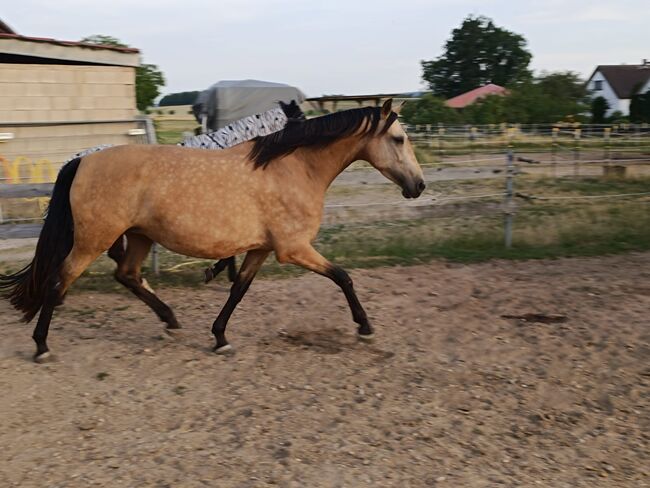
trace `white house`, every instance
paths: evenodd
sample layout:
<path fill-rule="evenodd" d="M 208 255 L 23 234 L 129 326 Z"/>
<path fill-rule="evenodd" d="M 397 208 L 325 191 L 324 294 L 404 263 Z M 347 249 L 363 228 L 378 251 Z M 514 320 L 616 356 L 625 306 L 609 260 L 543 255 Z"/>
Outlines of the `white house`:
<path fill-rule="evenodd" d="M 642 64 L 636 65 L 601 65 L 596 68 L 587 83 L 587 88 L 593 97 L 602 97 L 606 99 L 609 105 L 607 113 L 608 116 L 616 111 L 620 111 L 625 115 L 629 115 L 630 98 L 637 93 L 644 93 L 650 89 L 650 62 L 644 59 Z"/>

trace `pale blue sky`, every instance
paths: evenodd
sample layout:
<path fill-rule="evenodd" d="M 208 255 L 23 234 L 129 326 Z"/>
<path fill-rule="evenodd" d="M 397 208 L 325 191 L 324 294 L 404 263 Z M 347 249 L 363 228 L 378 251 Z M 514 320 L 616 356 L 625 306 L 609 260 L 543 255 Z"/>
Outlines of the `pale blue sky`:
<path fill-rule="evenodd" d="M 533 56 L 531 67 L 537 71 L 574 70 L 586 77 L 597 64 L 639 63 L 644 58 L 650 59 L 650 8 L 647 0 L 542 0 L 502 0 L 478 2 L 463 0 L 325 0 L 319 1 L 277 0 L 187 0 L 183 2 L 168 0 L 112 0 L 100 3 L 86 0 L 7 0 L 0 11 L 0 17 L 22 35 L 74 40 L 93 34 L 112 35 L 141 50 L 145 61 L 159 65 L 168 79 L 164 93 L 205 88 L 217 80 L 252 78 L 295 84 L 310 96 L 332 93 L 356 94 L 409 91 L 422 89 L 420 60 L 437 58 L 451 32 L 469 13 L 490 16 L 496 24 L 523 35 Z"/>

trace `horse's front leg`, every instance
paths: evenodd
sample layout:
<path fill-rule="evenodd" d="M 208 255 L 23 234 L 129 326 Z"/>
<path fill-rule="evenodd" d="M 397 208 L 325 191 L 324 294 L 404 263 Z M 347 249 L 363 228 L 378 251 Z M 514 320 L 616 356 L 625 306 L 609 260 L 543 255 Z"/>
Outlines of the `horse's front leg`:
<path fill-rule="evenodd" d="M 374 336 L 372 327 L 369 322 L 365 311 L 360 303 L 354 290 L 352 280 L 345 270 L 338 266 L 330 262 L 319 253 L 309 244 L 292 250 L 283 251 L 278 253 L 278 261 L 282 263 L 290 263 L 295 264 L 327 277 L 336 283 L 342 290 L 347 300 L 351 310 L 353 319 L 358 325 L 358 338 L 366 340 L 371 340 Z"/>
<path fill-rule="evenodd" d="M 258 271 L 270 252 L 265 250 L 252 250 L 247 253 L 239 272 L 236 277 L 232 286 L 228 300 L 220 312 L 212 327 L 212 331 L 216 339 L 216 344 L 213 350 L 217 353 L 224 353 L 231 350 L 231 345 L 226 341 L 225 332 L 227 323 L 233 311 L 246 292 Z"/>

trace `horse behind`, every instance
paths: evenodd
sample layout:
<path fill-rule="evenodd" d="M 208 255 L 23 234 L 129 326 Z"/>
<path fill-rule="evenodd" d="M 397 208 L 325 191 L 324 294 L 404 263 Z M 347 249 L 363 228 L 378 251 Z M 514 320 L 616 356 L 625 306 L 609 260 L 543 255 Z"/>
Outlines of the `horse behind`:
<path fill-rule="evenodd" d="M 74 160 L 63 167 L 56 181 L 48 211 L 32 263 L 14 275 L 0 276 L 0 286 L 25 321 L 30 321 L 41 311 L 33 335 L 37 347 L 35 361 L 45 361 L 50 355 L 46 340 L 54 308 L 61 303 L 68 288 L 100 254 L 122 243 L 122 234 L 127 236 L 127 250 L 117 255 L 116 279 L 152 308 L 170 330 L 180 327 L 173 311 L 142 283 L 141 267 L 154 241 L 177 253 L 200 258 L 220 259 L 246 252 L 246 256 L 231 288 L 229 297 L 213 324 L 216 353 L 224 353 L 231 349 L 225 335 L 227 322 L 268 255 L 273 251 L 279 263 L 292 263 L 330 278 L 343 290 L 361 339 L 369 339 L 374 335 L 369 320 L 355 293 L 352 281 L 345 271 L 319 254 L 312 245 L 320 227 L 326 191 L 336 176 L 355 160 L 365 160 L 400 187 L 406 198 L 417 198 L 424 189 L 423 176 L 407 136 L 401 127 L 389 100 L 381 107 L 367 107 L 340 112 L 289 125 L 283 130 L 222 151 L 210 151 L 171 146 L 117 146 Z"/>

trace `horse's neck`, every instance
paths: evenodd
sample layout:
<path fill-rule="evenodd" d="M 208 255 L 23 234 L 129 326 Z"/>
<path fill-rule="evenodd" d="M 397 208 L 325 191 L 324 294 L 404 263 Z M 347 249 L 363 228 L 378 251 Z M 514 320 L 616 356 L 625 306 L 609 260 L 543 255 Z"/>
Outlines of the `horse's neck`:
<path fill-rule="evenodd" d="M 308 149 L 305 153 L 304 157 L 308 166 L 312 179 L 320 185 L 325 192 L 336 177 L 350 165 L 357 157 L 364 145 L 364 142 L 360 136 L 354 135 L 337 141 L 322 148 L 314 149 Z"/>

